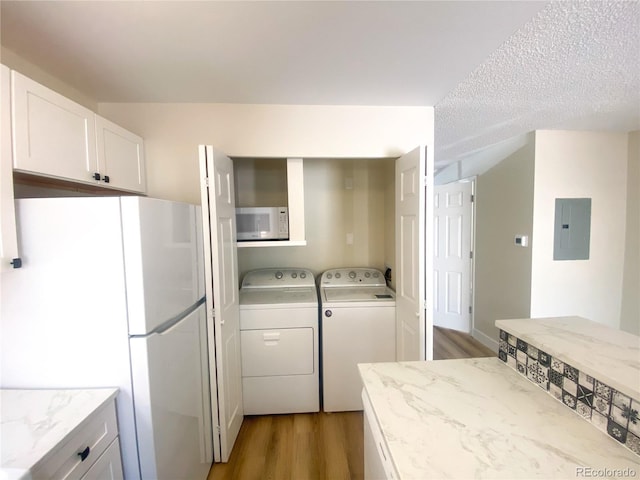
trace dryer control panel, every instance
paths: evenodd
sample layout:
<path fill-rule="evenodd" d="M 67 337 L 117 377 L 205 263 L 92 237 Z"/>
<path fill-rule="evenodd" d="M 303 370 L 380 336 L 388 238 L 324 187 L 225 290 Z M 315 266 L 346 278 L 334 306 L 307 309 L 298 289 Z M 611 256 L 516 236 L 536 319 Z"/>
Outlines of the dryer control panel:
<path fill-rule="evenodd" d="M 342 268 L 327 270 L 322 274 L 320 282 L 320 287 L 347 286 L 386 286 L 386 282 L 383 273 L 376 269 L 368 268 L 355 267 L 353 268 Z"/>
<path fill-rule="evenodd" d="M 287 288 L 315 286 L 315 279 L 313 274 L 310 270 L 301 268 L 269 268 L 250 271 L 245 274 L 242 283 L 241 288 L 245 289 L 250 288 Z"/>

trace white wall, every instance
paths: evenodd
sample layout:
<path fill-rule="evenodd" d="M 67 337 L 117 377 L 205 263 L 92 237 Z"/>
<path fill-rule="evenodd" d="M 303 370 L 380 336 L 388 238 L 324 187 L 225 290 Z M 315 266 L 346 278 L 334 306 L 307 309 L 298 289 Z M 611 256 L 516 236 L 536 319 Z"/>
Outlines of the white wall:
<path fill-rule="evenodd" d="M 621 316 L 620 326 L 623 330 L 640 336 L 640 131 L 629 133 L 629 155 L 628 162 L 626 238 L 623 284 Z"/>
<path fill-rule="evenodd" d="M 8 67 L 17 71 L 30 78 L 67 97 L 93 111 L 97 111 L 98 105 L 96 101 L 70 86 L 68 84 L 49 74 L 37 66 L 25 60 L 10 50 L 0 46 L 0 54 L 1 62 Z"/>
<path fill-rule="evenodd" d="M 620 326 L 621 297 L 625 246 L 625 232 L 627 189 L 627 134 L 591 132 L 535 131 L 535 174 L 532 255 L 531 317 L 578 315 L 616 328 Z M 553 261 L 555 198 L 576 198 L 587 197 L 592 199 L 591 235 L 590 256 L 589 260 L 565 261 Z"/>
<path fill-rule="evenodd" d="M 523 147 L 483 174 L 477 177 L 476 186 L 475 295 L 475 304 L 473 334 L 482 340 L 490 339 L 497 342 L 499 333 L 494 324 L 496 319 L 529 318 L 531 295 L 531 247 L 524 248 L 514 245 L 514 235 L 522 234 L 531 236 L 533 219 L 534 161 L 534 136 L 530 133 L 527 143 Z"/>
<path fill-rule="evenodd" d="M 394 271 L 395 253 L 393 226 L 393 217 L 389 216 L 389 189 L 394 187 L 384 160 L 398 157 L 422 143 L 427 145 L 429 154 L 433 155 L 433 107 L 380 107 L 192 104 L 100 104 L 99 114 L 144 137 L 147 166 L 148 196 L 200 204 L 200 179 L 197 148 L 199 144 L 212 144 L 232 157 L 273 158 L 300 157 L 304 158 L 305 184 L 305 209 L 307 246 L 263 249 L 240 249 L 238 256 L 240 273 L 255 268 L 281 266 L 307 267 L 319 272 L 332 267 L 354 266 L 391 267 Z M 351 191 L 344 190 L 345 177 L 350 177 L 354 187 Z M 354 244 L 346 245 L 346 233 L 354 233 Z"/>
<path fill-rule="evenodd" d="M 393 107 L 210 104 L 99 104 L 99 114 L 144 137 L 147 166 L 148 194 L 154 197 L 200 203 L 197 145 L 211 144 L 232 157 L 373 158 L 388 158 L 397 157 L 421 144 L 433 145 L 433 107 Z"/>

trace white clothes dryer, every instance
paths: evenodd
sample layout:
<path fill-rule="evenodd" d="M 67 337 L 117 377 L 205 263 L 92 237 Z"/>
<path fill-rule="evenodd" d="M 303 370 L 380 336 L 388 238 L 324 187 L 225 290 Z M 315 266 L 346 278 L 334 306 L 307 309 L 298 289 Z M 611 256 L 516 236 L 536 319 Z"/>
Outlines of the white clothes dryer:
<path fill-rule="evenodd" d="M 245 415 L 319 412 L 319 365 L 318 300 L 314 274 L 306 269 L 272 269 L 251 270 L 244 276 L 240 290 L 239 303 L 243 397 Z"/>
<path fill-rule="evenodd" d="M 383 274 L 376 269 L 364 268 L 342 268 L 325 271 L 322 275 L 319 284 L 321 307 L 322 356 L 322 386 L 323 408 L 324 412 L 363 410 L 361 396 L 362 384 L 357 368 L 357 363 L 392 362 L 396 360 L 395 292 L 387 286 Z"/>

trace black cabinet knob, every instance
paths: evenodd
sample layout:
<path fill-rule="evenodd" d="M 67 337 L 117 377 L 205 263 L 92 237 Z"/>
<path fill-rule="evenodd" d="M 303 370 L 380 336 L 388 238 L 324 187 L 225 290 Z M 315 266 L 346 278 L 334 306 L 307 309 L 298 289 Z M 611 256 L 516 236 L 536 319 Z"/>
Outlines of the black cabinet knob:
<path fill-rule="evenodd" d="M 22 266 L 22 262 L 21 258 L 13 258 L 11 262 L 10 263 L 13 267 L 14 269 L 21 268 Z"/>
<path fill-rule="evenodd" d="M 89 456 L 90 452 L 90 448 L 88 445 L 82 452 L 78 452 L 79 457 L 80 455 L 81 461 L 83 461 Z"/>
<path fill-rule="evenodd" d="M 104 177 L 104 181 L 105 183 L 109 183 L 110 181 L 110 179 L 108 175 L 105 175 Z"/>
<path fill-rule="evenodd" d="M 93 174 L 93 178 L 98 181 L 102 180 L 101 179 L 101 175 L 97 172 Z"/>

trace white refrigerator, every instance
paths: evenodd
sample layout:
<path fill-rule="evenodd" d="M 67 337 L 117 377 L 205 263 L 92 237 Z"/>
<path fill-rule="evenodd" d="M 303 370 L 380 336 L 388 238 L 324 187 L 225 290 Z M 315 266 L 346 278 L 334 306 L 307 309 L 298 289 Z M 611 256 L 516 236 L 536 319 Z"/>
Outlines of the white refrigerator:
<path fill-rule="evenodd" d="M 150 198 L 133 197 L 40 198 L 16 200 L 16 208 L 22 268 L 3 272 L 0 284 L 1 309 L 0 326 L 0 379 L 2 388 L 84 388 L 114 386 L 120 389 L 117 399 L 117 413 L 125 479 L 205 479 L 213 461 L 211 417 L 201 217 L 200 207 Z"/>

